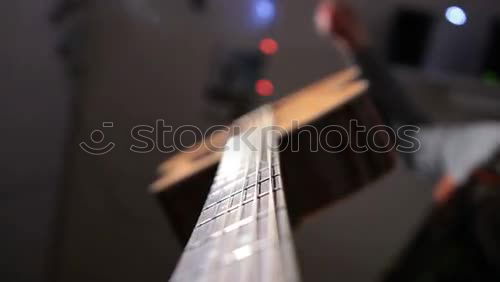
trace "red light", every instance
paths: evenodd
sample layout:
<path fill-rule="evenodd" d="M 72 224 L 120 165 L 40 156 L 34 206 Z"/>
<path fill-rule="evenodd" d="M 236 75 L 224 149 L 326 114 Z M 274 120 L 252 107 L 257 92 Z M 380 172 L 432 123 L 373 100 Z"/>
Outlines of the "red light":
<path fill-rule="evenodd" d="M 259 48 L 261 52 L 267 55 L 273 55 L 278 51 L 279 47 L 278 42 L 271 38 L 265 38 L 260 41 Z"/>
<path fill-rule="evenodd" d="M 274 87 L 273 83 L 269 80 L 265 79 L 261 79 L 256 82 L 255 89 L 258 95 L 263 96 L 269 96 L 273 95 L 274 91 Z"/>

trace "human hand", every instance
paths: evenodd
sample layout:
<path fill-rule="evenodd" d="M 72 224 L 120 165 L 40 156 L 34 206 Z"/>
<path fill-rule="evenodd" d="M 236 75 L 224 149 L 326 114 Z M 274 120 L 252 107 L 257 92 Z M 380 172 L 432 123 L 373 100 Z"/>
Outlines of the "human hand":
<path fill-rule="evenodd" d="M 421 171 L 427 174 L 437 174 L 441 177 L 437 183 L 434 192 L 434 199 L 439 203 L 445 202 L 453 195 L 457 188 L 465 184 L 475 171 L 485 164 L 500 151 L 500 123 L 493 122 L 485 123 L 468 124 L 459 126 L 438 126 L 431 128 L 423 128 L 418 135 L 421 149 L 415 154 L 415 162 L 417 170 Z"/>
<path fill-rule="evenodd" d="M 315 25 L 318 32 L 320 35 L 331 37 L 335 40 L 341 40 L 343 44 L 348 46 L 350 49 L 357 50 L 366 47 L 368 44 L 368 37 L 364 26 L 353 9 L 343 1 L 329 1 L 323 0 L 317 6 L 314 18 Z"/>

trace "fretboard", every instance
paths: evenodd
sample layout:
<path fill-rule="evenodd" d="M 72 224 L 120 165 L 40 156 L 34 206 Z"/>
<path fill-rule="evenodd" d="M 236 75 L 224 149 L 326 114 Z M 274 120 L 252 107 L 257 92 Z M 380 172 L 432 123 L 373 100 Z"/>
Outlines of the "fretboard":
<path fill-rule="evenodd" d="M 270 130 L 273 124 L 272 110 L 264 107 L 243 118 L 249 119 L 252 125 L 249 132 L 239 134 L 228 139 L 216 176 L 196 225 L 173 275 L 170 281 L 252 281 L 287 282 L 299 281 L 299 277 L 289 223 L 280 171 L 279 155 L 276 149 L 277 138 L 274 131 Z"/>

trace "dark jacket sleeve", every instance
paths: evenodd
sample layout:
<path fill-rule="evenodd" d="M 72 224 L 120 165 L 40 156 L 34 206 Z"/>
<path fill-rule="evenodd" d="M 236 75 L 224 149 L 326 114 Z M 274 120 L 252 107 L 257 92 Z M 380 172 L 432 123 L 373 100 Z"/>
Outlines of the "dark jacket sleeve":
<path fill-rule="evenodd" d="M 397 132 L 399 127 L 408 125 L 417 126 L 421 128 L 425 127 L 431 123 L 430 119 L 414 105 L 410 98 L 394 76 L 390 72 L 389 68 L 381 61 L 377 60 L 372 51 L 368 49 L 363 49 L 356 52 L 356 60 L 362 71 L 364 78 L 368 80 L 370 84 L 368 94 L 375 106 L 377 108 L 385 123 L 393 128 L 394 132 Z M 400 155 L 408 167 L 418 171 L 420 166 L 419 162 L 418 149 L 419 144 L 414 143 L 415 148 L 409 148 L 407 152 L 400 152 Z M 420 140 L 419 133 L 414 133 L 416 138 Z M 399 143 L 400 139 L 396 138 L 395 142 Z"/>
<path fill-rule="evenodd" d="M 356 61 L 361 68 L 364 76 L 370 83 L 369 95 L 380 112 L 386 123 L 394 127 L 401 125 L 423 125 L 430 122 L 428 118 L 413 104 L 401 86 L 389 71 L 388 67 L 374 57 L 370 49 L 364 49 L 356 51 Z"/>

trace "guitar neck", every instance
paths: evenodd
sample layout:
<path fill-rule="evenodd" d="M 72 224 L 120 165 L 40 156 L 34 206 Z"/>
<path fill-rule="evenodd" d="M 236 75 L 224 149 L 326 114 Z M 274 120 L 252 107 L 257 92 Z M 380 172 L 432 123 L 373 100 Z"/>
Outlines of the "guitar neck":
<path fill-rule="evenodd" d="M 279 154 L 271 149 L 276 147 L 277 138 L 270 129 L 273 124 L 272 111 L 266 106 L 246 116 L 252 125 L 245 134 L 229 137 L 217 173 L 204 206 L 188 243 L 170 281 L 288 281 L 299 281 L 298 269 L 296 265 L 295 254 L 290 229 L 283 187 L 280 174 Z"/>

